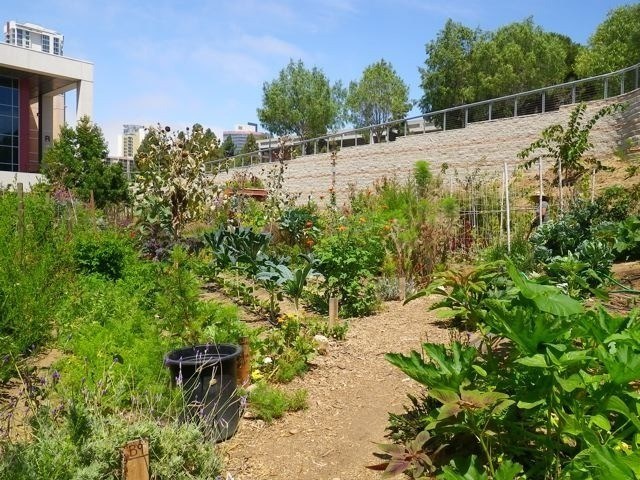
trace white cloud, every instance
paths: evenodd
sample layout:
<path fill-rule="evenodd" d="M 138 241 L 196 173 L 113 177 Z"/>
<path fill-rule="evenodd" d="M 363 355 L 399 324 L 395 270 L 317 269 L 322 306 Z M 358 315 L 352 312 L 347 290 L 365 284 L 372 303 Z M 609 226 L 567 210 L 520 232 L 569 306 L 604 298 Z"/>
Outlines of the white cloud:
<path fill-rule="evenodd" d="M 269 70 L 264 64 L 250 55 L 242 52 L 234 51 L 224 51 L 211 47 L 203 46 L 192 51 L 189 56 L 191 61 L 199 64 L 207 69 L 211 75 L 216 75 L 221 74 L 231 80 L 252 85 L 261 85 Z"/>
<path fill-rule="evenodd" d="M 296 59 L 305 57 L 305 52 L 295 45 L 274 37 L 270 35 L 254 36 L 246 34 L 242 34 L 239 39 L 239 43 L 252 51 L 262 54 L 286 57 Z"/>

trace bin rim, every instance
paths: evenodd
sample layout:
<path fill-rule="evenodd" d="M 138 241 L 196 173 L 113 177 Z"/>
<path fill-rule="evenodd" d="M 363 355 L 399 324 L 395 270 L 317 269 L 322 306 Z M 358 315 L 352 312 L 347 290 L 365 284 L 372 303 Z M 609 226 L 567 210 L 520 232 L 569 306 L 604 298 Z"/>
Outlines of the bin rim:
<path fill-rule="evenodd" d="M 240 345 L 227 343 L 221 344 L 203 344 L 180 348 L 167 353 L 164 358 L 164 362 L 165 366 L 180 365 L 192 366 L 213 365 L 234 359 L 240 356 L 242 349 Z"/>

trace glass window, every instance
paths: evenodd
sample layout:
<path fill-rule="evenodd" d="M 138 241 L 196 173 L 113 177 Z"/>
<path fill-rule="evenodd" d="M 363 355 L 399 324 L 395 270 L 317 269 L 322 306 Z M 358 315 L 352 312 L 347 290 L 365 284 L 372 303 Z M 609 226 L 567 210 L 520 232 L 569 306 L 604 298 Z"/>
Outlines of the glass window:
<path fill-rule="evenodd" d="M 48 53 L 50 53 L 50 37 L 47 35 L 42 34 L 42 51 Z"/>
<path fill-rule="evenodd" d="M 13 158 L 17 156 L 17 149 L 10 147 L 0 146 L 0 170 L 9 171 L 17 171 L 17 158 Z"/>
<path fill-rule="evenodd" d="M 19 154 L 18 146 L 19 122 L 18 97 L 19 99 L 18 80 L 0 76 L 0 170 L 9 171 L 17 171 Z"/>
<path fill-rule="evenodd" d="M 5 105 L 12 106 L 13 104 L 13 88 L 2 86 L 0 86 L 0 105 Z"/>
<path fill-rule="evenodd" d="M 57 55 L 61 55 L 60 42 L 59 38 L 54 37 L 53 40 L 53 54 Z"/>
<path fill-rule="evenodd" d="M 30 32 L 27 30 L 25 30 L 24 35 L 24 46 L 28 48 L 30 48 Z"/>

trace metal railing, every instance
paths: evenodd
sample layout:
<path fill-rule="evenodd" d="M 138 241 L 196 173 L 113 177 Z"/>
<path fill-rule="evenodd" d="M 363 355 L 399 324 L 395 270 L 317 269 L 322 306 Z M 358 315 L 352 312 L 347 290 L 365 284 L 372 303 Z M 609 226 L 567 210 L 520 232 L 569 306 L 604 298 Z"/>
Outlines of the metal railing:
<path fill-rule="evenodd" d="M 339 149 L 392 141 L 411 135 L 443 131 L 464 128 L 471 123 L 516 117 L 559 110 L 560 106 L 605 99 L 627 93 L 638 88 L 640 80 L 640 63 L 630 67 L 613 72 L 592 77 L 496 98 L 448 108 L 381 124 L 330 133 L 319 137 L 303 140 L 294 138 L 287 142 L 287 146 L 291 151 L 286 153 L 286 158 L 322 153 Z M 209 168 L 243 168 L 263 163 L 278 161 L 279 139 L 260 140 L 263 146 L 260 150 L 206 163 Z"/>

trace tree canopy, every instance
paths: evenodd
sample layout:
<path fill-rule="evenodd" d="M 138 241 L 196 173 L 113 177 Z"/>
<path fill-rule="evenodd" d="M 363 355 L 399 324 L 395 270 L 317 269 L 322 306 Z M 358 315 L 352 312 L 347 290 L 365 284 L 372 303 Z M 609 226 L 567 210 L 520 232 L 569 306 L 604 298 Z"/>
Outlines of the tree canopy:
<path fill-rule="evenodd" d="M 426 44 L 426 51 L 427 57 L 424 67 L 419 69 L 421 76 L 421 84 L 424 94 L 419 103 L 421 110 L 425 112 L 437 110 L 470 102 L 475 98 L 472 77 L 473 64 L 471 58 L 471 53 L 482 33 L 478 30 L 474 30 L 454 21 L 449 18 L 435 39 Z"/>
<path fill-rule="evenodd" d="M 386 123 L 391 120 L 404 118 L 412 106 L 409 100 L 409 88 L 397 74 L 391 64 L 383 59 L 366 67 L 359 81 L 350 83 L 346 100 L 346 105 L 349 112 L 349 117 L 355 127 L 362 127 Z"/>
<path fill-rule="evenodd" d="M 221 146 L 222 151 L 225 158 L 231 157 L 235 155 L 236 147 L 236 146 L 231 137 L 232 136 L 227 136 Z"/>
<path fill-rule="evenodd" d="M 262 125 L 272 133 L 279 135 L 294 134 L 302 138 L 311 138 L 325 134 L 329 128 L 339 125 L 341 121 L 341 115 L 344 96 L 344 90 L 339 82 L 331 85 L 328 79 L 322 71 L 315 66 L 310 70 L 306 68 L 301 60 L 295 62 L 291 60 L 287 67 L 281 70 L 278 77 L 271 82 L 266 82 L 263 86 L 263 99 L 262 108 L 257 109 L 258 118 Z"/>
<path fill-rule="evenodd" d="M 427 112 L 510 94 L 562 82 L 572 74 L 571 64 L 579 49 L 578 45 L 565 36 L 545 31 L 534 23 L 532 17 L 520 22 L 515 22 L 500 28 L 493 32 L 486 32 L 471 29 L 449 19 L 434 40 L 426 44 L 427 57 L 424 67 L 420 69 L 424 94 L 420 101 L 422 112 Z"/>
<path fill-rule="evenodd" d="M 610 72 L 630 66 L 640 62 L 640 4 L 625 5 L 610 11 L 606 18 L 597 28 L 595 32 L 590 38 L 586 49 L 579 54 L 576 60 L 576 70 L 580 76 L 586 77 Z"/>
<path fill-rule="evenodd" d="M 88 201 L 92 193 L 97 207 L 101 208 L 110 203 L 117 203 L 127 199 L 127 183 L 120 164 L 107 165 L 105 161 L 107 154 L 107 145 L 100 127 L 92 122 L 89 117 L 83 116 L 78 121 L 75 129 L 65 124 L 61 130 L 60 136 L 45 154 L 42 171 L 53 186 L 66 188 L 74 192 L 82 199 Z"/>

